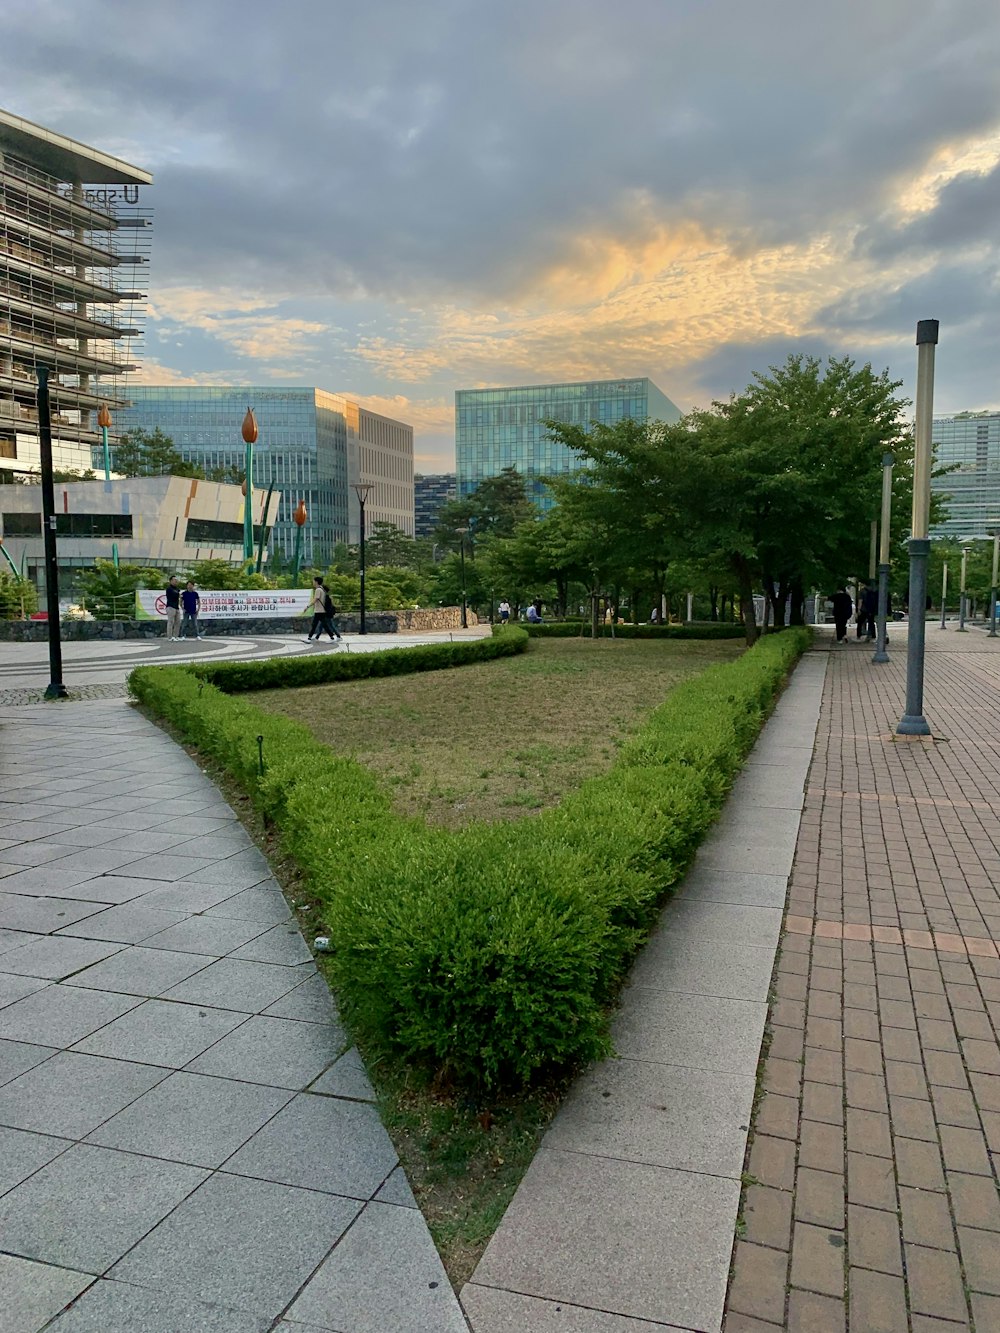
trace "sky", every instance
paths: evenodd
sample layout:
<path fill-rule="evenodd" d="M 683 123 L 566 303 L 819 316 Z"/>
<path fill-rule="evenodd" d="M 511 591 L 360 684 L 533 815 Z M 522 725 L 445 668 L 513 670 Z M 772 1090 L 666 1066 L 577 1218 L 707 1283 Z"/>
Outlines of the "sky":
<path fill-rule="evenodd" d="M 142 199 L 155 210 L 143 381 L 152 384 L 312 384 L 414 424 L 416 471 L 452 469 L 455 389 L 647 375 L 684 411 L 727 397 L 791 352 L 849 357 L 889 371 L 912 397 L 917 320 L 939 318 L 935 411 L 1000 409 L 1000 5 L 994 0 L 616 0 L 286 0 L 275 6 L 232 0 L 175 0 L 159 6 L 98 0 L 3 0 L 4 108 L 150 170 L 156 179 Z"/>

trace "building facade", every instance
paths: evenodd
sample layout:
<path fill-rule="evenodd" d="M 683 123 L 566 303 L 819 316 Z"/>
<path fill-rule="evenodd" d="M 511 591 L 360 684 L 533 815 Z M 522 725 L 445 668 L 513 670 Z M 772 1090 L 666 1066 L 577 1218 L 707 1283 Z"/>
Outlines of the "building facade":
<path fill-rule="evenodd" d="M 466 498 L 484 479 L 497 475 L 506 468 L 514 468 L 527 478 L 529 494 L 544 508 L 548 502 L 542 477 L 568 474 L 581 468 L 579 456 L 559 442 L 548 439 L 547 419 L 588 427 L 594 421 L 610 425 L 625 419 L 678 422 L 683 414 L 648 378 L 626 379 L 456 391 L 456 461 L 458 498 Z"/>
<path fill-rule="evenodd" d="M 243 554 L 243 497 L 240 486 L 169 476 L 57 483 L 55 488 L 57 549 L 60 585 L 68 589 L 77 570 L 91 568 L 97 559 L 112 560 L 116 554 L 122 563 L 147 566 L 159 571 L 185 572 L 196 561 L 219 559 L 240 564 Z M 41 588 L 44 584 L 44 558 L 41 525 L 41 488 L 38 484 L 0 487 L 0 540 L 6 560 Z M 277 515 L 279 496 L 273 494 L 265 521 L 266 492 L 258 491 L 252 497 L 255 545 Z"/>
<path fill-rule="evenodd" d="M 144 309 L 150 221 L 148 212 L 138 207 L 139 189 L 153 181 L 149 173 L 0 109 L 0 481 L 40 471 L 37 399 L 39 366 L 48 366 L 54 469 L 83 471 L 91 467 L 91 446 L 101 440 L 95 414 L 103 401 L 113 409 L 120 403 L 124 376 L 134 369 L 141 331 L 135 326 Z"/>
<path fill-rule="evenodd" d="M 1000 523 L 1000 411 L 991 410 L 935 417 L 932 432 L 935 468 L 948 468 L 946 475 L 931 478 L 932 490 L 945 497 L 945 516 L 931 531 L 931 537 L 986 538 Z"/>
<path fill-rule="evenodd" d="M 414 476 L 415 513 L 415 537 L 420 538 L 428 538 L 432 536 L 436 526 L 438 513 L 443 505 L 456 497 L 456 473 Z"/>
<path fill-rule="evenodd" d="M 130 388 L 130 406 L 120 414 L 120 430 L 161 428 L 184 459 L 210 471 L 220 468 L 242 475 L 246 451 L 239 431 L 248 406 L 253 406 L 260 432 L 254 450 L 254 488 L 266 491 L 270 485 L 282 493 L 273 533 L 273 548 L 287 560 L 293 557 L 296 529 L 292 514 L 303 500 L 309 517 L 303 531 L 303 562 L 321 567 L 330 561 L 336 543 L 359 540 L 359 506 L 352 487 L 364 478 L 376 487 L 366 506 L 367 525 L 384 518 L 413 533 L 412 427 L 366 411 L 350 399 L 312 387 L 248 386 L 140 386 Z"/>

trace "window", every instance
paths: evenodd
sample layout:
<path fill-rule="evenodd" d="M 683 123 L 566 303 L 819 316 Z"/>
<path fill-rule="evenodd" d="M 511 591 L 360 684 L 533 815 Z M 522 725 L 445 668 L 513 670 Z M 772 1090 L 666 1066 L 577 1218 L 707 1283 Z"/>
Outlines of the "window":
<path fill-rule="evenodd" d="M 188 518 L 184 541 L 189 544 L 217 546 L 226 545 L 243 545 L 244 531 L 242 523 L 230 523 L 214 520 Z M 254 543 L 258 544 L 261 534 L 261 528 L 257 525 L 254 529 Z"/>
<path fill-rule="evenodd" d="M 117 514 L 56 514 L 56 529 L 57 535 L 89 539 L 121 537 L 131 538 L 133 534 L 132 516 Z"/>
<path fill-rule="evenodd" d="M 41 513 L 3 513 L 2 518 L 2 525 L 4 533 L 7 537 L 22 536 L 36 536 L 41 534 Z"/>

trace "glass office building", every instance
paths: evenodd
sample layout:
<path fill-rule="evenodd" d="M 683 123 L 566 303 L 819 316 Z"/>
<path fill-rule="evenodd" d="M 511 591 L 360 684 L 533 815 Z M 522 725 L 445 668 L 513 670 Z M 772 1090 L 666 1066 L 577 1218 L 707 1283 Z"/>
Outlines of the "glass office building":
<path fill-rule="evenodd" d="M 950 468 L 946 475 L 932 478 L 932 490 L 947 497 L 944 517 L 931 531 L 931 537 L 986 538 L 995 526 L 1000 526 L 1000 410 L 935 417 L 933 424 L 933 437 L 935 468 Z"/>
<path fill-rule="evenodd" d="M 417 474 L 414 478 L 415 510 L 415 535 L 419 538 L 431 537 L 435 530 L 438 514 L 443 504 L 456 498 L 456 473 L 441 474 L 425 475 Z"/>
<path fill-rule="evenodd" d="M 353 486 L 363 479 L 374 487 L 366 503 L 366 526 L 389 521 L 408 534 L 413 535 L 413 427 L 369 411 L 347 397 L 311 387 L 231 386 L 136 386 L 129 389 L 130 406 L 114 418 L 117 433 L 140 427 L 150 432 L 159 426 L 185 460 L 201 466 L 210 476 L 215 469 L 228 469 L 243 476 L 245 452 L 240 429 L 248 405 L 254 408 L 260 434 L 254 449 L 254 488 L 274 487 L 281 497 L 271 547 L 289 559 L 293 555 L 296 529 L 292 513 L 303 499 L 309 516 L 303 532 L 303 560 L 321 567 L 330 562 L 336 542 L 358 542 L 361 516 Z"/>
<path fill-rule="evenodd" d="M 472 493 L 484 479 L 497 475 L 506 468 L 514 468 L 526 477 L 534 501 L 546 508 L 548 500 L 541 477 L 575 472 L 582 465 L 579 456 L 559 442 L 549 439 L 545 420 L 556 420 L 586 427 L 595 421 L 610 425 L 625 419 L 677 422 L 683 414 L 648 378 L 456 391 L 456 460 L 458 497 L 463 498 Z"/>

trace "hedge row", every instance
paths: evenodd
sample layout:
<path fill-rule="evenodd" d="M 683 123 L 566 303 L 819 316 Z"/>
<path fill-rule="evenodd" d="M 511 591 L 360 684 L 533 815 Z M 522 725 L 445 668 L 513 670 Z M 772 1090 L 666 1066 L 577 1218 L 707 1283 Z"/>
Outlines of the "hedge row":
<path fill-rule="evenodd" d="M 382 651 L 281 657 L 249 662 L 210 663 L 186 668 L 200 680 L 212 684 L 224 693 L 233 694 L 258 690 L 312 685 L 441 669 L 518 654 L 526 649 L 529 636 L 518 626 L 512 634 L 493 639 L 466 640 L 455 643 L 422 645 Z"/>
<path fill-rule="evenodd" d="M 369 1043 L 474 1090 L 523 1083 L 538 1074 L 599 1056 L 609 1049 L 608 1012 L 625 969 L 718 810 L 789 670 L 808 642 L 808 631 L 794 630 L 766 637 L 737 660 L 711 668 L 674 689 L 621 751 L 612 770 L 583 784 L 557 807 L 516 823 L 472 826 L 455 833 L 395 814 L 383 783 L 354 761 L 333 754 L 300 725 L 226 696 L 185 668 L 139 668 L 129 678 L 134 695 L 232 773 L 278 830 L 284 849 L 296 859 L 320 905 L 332 947 L 333 979 L 347 1023 Z M 257 735 L 263 736 L 265 772 L 258 775 Z"/>
<path fill-rule="evenodd" d="M 659 639 L 712 640 L 745 638 L 745 629 L 742 625 L 720 622 L 707 622 L 675 625 L 630 624 L 621 623 L 614 626 L 613 635 L 611 625 L 599 624 L 599 637 L 630 639 Z M 590 622 L 576 621 L 561 621 L 538 624 L 520 623 L 515 627 L 524 630 L 532 637 L 590 637 Z M 494 625 L 493 634 L 500 635 L 506 633 L 510 626 Z"/>

